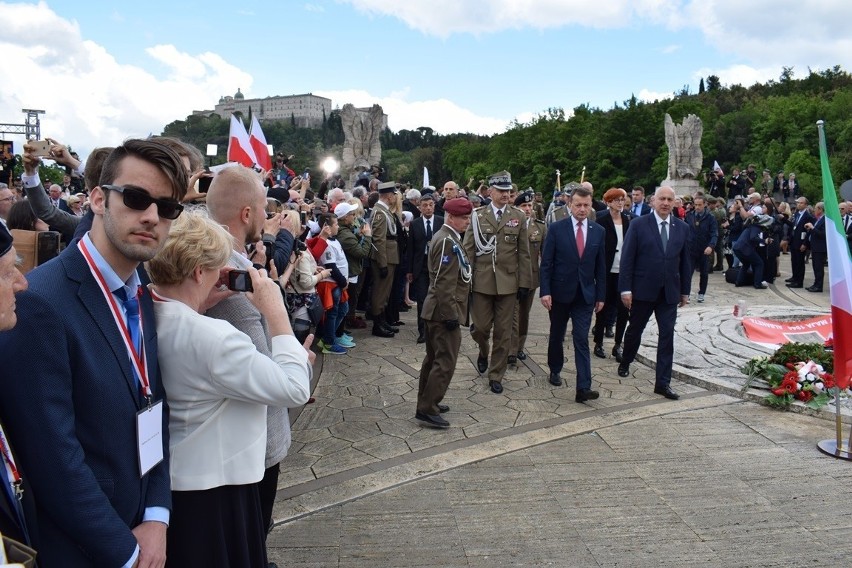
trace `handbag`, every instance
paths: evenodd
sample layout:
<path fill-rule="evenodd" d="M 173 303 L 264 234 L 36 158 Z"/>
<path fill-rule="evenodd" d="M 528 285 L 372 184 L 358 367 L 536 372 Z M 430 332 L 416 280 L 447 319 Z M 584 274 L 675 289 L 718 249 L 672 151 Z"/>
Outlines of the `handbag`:
<path fill-rule="evenodd" d="M 35 565 L 36 551 L 29 547 L 9 537 L 2 536 L 2 545 L 5 552 L 5 561 L 2 565 L 10 564 L 15 565 L 22 565 L 26 568 L 33 568 Z"/>
<path fill-rule="evenodd" d="M 324 315 L 325 310 L 319 295 L 314 293 L 309 295 L 310 299 L 305 301 L 310 320 L 313 326 L 318 326 Z"/>

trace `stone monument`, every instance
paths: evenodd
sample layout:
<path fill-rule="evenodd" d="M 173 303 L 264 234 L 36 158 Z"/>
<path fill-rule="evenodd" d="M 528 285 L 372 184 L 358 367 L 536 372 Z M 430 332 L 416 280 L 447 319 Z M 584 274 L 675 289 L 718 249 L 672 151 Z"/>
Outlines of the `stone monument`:
<path fill-rule="evenodd" d="M 702 166 L 703 154 L 700 145 L 703 129 L 702 121 L 698 116 L 691 114 L 686 117 L 680 125 L 676 125 L 669 114 L 666 114 L 664 123 L 665 129 L 665 138 L 669 153 L 667 177 L 660 185 L 672 187 L 677 195 L 693 194 L 701 189 L 697 178 Z"/>
<path fill-rule="evenodd" d="M 381 159 L 381 147 L 379 137 L 382 130 L 383 116 L 383 108 L 376 103 L 368 110 L 357 109 L 351 104 L 345 104 L 341 110 L 340 116 L 345 139 L 342 154 L 342 175 L 348 178 L 348 186 L 352 187 L 359 173 L 363 171 L 369 171 L 372 166 L 378 166 Z"/>

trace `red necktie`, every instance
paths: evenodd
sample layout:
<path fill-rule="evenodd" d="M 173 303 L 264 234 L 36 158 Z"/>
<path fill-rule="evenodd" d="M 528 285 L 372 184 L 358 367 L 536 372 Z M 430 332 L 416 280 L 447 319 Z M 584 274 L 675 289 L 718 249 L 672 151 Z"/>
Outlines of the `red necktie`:
<path fill-rule="evenodd" d="M 578 221 L 577 224 L 576 242 L 577 246 L 578 256 L 582 258 L 584 250 L 584 238 L 582 230 L 582 221 Z"/>

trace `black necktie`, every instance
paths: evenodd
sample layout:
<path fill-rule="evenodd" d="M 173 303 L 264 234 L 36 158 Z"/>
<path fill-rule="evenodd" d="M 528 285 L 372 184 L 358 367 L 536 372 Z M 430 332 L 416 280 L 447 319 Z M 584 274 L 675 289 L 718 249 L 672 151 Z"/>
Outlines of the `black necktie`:
<path fill-rule="evenodd" d="M 497 210 L 497 219 L 499 223 L 502 219 L 503 212 L 502 209 L 498 209 L 500 210 Z"/>
<path fill-rule="evenodd" d="M 432 220 L 428 219 L 426 221 L 426 237 L 427 241 L 431 241 L 433 234 L 432 232 L 431 221 Z"/>

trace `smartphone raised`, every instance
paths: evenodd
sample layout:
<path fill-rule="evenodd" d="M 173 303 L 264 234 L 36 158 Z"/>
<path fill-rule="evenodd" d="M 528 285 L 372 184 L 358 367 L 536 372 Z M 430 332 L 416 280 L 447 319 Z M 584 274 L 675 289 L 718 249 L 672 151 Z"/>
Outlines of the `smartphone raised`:
<path fill-rule="evenodd" d="M 46 140 L 31 140 L 27 143 L 33 148 L 32 153 L 34 156 L 45 157 L 50 157 L 50 151 L 51 143 Z"/>
<path fill-rule="evenodd" d="M 207 193 L 213 179 L 212 175 L 207 176 L 203 176 L 199 178 L 198 183 L 198 189 L 199 193 Z"/>
<path fill-rule="evenodd" d="M 242 292 L 253 292 L 253 289 L 250 275 L 247 271 L 241 270 L 231 270 L 228 274 L 228 288 L 233 291 Z"/>
<path fill-rule="evenodd" d="M 300 212 L 300 222 L 302 226 L 305 226 L 307 222 L 307 214 L 305 211 L 301 211 L 303 212 Z"/>

